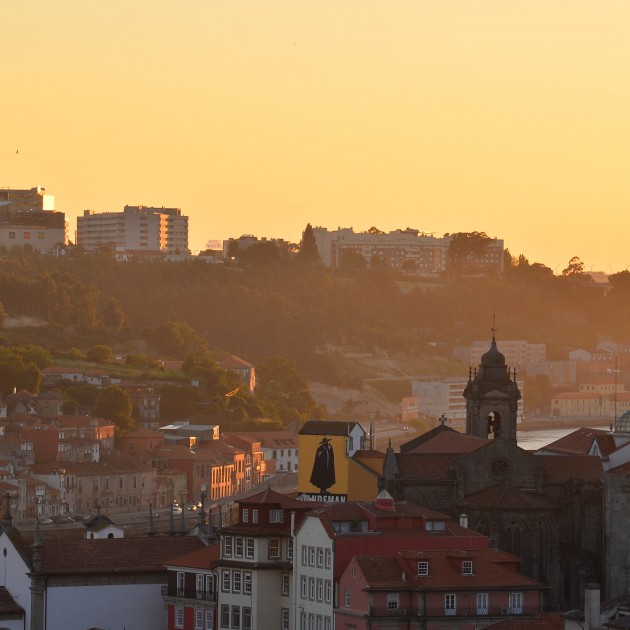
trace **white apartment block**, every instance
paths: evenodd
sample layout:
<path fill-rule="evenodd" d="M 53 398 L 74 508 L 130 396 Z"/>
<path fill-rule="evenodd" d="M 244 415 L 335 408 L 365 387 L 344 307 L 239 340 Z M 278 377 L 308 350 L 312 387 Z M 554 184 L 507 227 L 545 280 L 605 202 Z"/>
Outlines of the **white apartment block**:
<path fill-rule="evenodd" d="M 123 212 L 97 212 L 85 209 L 83 216 L 77 218 L 77 244 L 88 251 L 92 251 L 104 246 L 110 246 L 119 251 L 143 251 L 188 254 L 188 217 L 181 214 L 181 210 L 176 208 L 160 208 L 141 206 L 125 206 Z"/>
<path fill-rule="evenodd" d="M 529 362 L 546 360 L 546 343 L 532 343 L 522 340 L 501 340 L 501 352 L 505 357 L 506 365 L 511 367 L 523 365 Z M 478 366 L 481 360 L 481 356 L 488 351 L 488 340 L 483 340 L 479 341 L 473 341 L 471 345 L 466 347 L 453 347 L 453 357 L 472 366 Z"/>
<path fill-rule="evenodd" d="M 296 555 L 294 563 L 295 600 L 294 615 L 294 629 L 299 630 L 331 630 L 333 626 L 334 593 L 333 548 L 334 542 L 327 532 L 319 516 L 314 513 L 306 514 L 295 533 L 295 543 Z"/>
<path fill-rule="evenodd" d="M 443 273 L 447 267 L 448 254 L 451 237 L 435 237 L 430 234 L 423 233 L 415 229 L 395 230 L 388 233 L 375 233 L 369 232 L 357 233 L 351 228 L 341 228 L 331 231 L 322 227 L 315 227 L 313 231 L 320 257 L 326 266 L 334 269 L 340 266 L 344 252 L 352 252 L 361 255 L 369 266 L 373 257 L 379 258 L 390 267 L 411 272 L 419 276 L 430 277 Z M 502 274 L 504 269 L 503 240 L 493 239 L 474 263 Z"/>

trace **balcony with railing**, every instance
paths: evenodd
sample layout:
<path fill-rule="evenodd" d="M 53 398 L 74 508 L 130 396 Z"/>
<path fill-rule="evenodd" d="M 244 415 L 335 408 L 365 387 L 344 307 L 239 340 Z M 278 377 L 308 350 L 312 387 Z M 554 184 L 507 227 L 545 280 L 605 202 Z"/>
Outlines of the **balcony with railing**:
<path fill-rule="evenodd" d="M 414 607 L 402 607 L 398 608 L 378 607 L 370 607 L 369 614 L 371 618 L 423 617 L 428 618 L 461 617 L 495 617 L 514 616 L 533 615 L 540 612 L 539 606 L 529 606 L 511 607 L 506 605 L 502 606 L 492 605 L 494 606 L 478 607 L 474 605 L 458 605 L 454 608 L 436 607 L 426 607 L 422 608 Z"/>
<path fill-rule="evenodd" d="M 188 600 L 191 602 L 197 602 L 200 600 L 207 602 L 217 603 L 217 593 L 211 591 L 190 589 L 186 589 L 179 587 L 170 587 L 167 585 L 162 585 L 161 590 L 161 596 L 171 598 L 182 600 Z"/>

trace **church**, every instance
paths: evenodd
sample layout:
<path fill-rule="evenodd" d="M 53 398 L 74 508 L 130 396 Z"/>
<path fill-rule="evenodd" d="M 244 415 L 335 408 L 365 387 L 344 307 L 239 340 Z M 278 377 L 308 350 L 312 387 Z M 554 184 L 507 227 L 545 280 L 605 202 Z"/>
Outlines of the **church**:
<path fill-rule="evenodd" d="M 379 485 L 396 499 L 420 504 L 468 523 L 468 527 L 490 537 L 493 546 L 522 558 L 520 572 L 547 585 L 545 608 L 549 610 L 579 608 L 586 584 L 602 581 L 603 537 L 602 462 L 600 457 L 585 454 L 543 455 L 522 449 L 517 444 L 517 405 L 521 395 L 516 380 L 516 371 L 507 366 L 493 335 L 489 350 L 482 357 L 478 369 L 471 370 L 464 394 L 466 401 L 466 432 L 462 433 L 441 425 L 401 446 L 398 454 L 388 447 Z"/>

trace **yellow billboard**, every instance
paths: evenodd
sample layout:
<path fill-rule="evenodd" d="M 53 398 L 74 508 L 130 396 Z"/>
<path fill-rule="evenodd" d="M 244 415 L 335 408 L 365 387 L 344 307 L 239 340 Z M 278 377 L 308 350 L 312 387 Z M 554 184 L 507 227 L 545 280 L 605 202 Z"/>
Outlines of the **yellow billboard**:
<path fill-rule="evenodd" d="M 299 434 L 298 439 L 299 454 L 298 477 L 298 497 L 306 499 L 327 502 L 342 502 L 347 500 L 349 487 L 349 460 L 347 454 L 347 437 L 336 435 L 309 435 Z"/>

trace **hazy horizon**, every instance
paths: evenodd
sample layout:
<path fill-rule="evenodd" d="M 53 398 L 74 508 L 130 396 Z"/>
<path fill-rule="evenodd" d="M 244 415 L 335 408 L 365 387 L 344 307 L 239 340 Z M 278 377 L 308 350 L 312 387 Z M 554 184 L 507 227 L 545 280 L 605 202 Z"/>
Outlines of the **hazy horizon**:
<path fill-rule="evenodd" d="M 304 225 L 390 230 L 409 227 L 440 236 L 447 232 L 480 231 L 503 240 L 510 252 L 544 264 L 559 274 L 572 256 L 579 256 L 588 270 L 615 272 L 630 267 L 622 236 L 629 226 L 627 170 L 630 154 L 630 3 L 610 0 L 604 2 L 463 0 L 322 3 L 281 1 L 228 3 L 193 0 L 182 5 L 159 0 L 85 5 L 77 0 L 58 3 L 35 0 L 7 5 L 3 14 L 3 115 L 0 120 L 0 187 L 21 188 L 44 186 L 70 221 L 70 239 L 83 210 L 122 211 L 124 204 L 177 207 L 190 217 L 190 248 L 200 251 L 207 241 L 249 234 L 299 241 Z"/>

